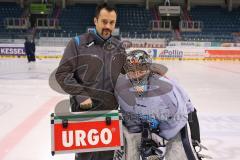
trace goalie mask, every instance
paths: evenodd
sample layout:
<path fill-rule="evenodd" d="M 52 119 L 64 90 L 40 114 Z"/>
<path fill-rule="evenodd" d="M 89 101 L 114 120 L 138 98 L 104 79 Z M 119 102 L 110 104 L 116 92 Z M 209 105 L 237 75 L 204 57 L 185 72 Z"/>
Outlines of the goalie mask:
<path fill-rule="evenodd" d="M 150 66 L 152 62 L 152 60 L 151 58 L 145 51 L 141 50 L 132 50 L 127 56 L 127 60 L 125 65 L 124 66 L 125 71 L 127 75 L 134 87 L 138 86 L 142 86 L 147 85 L 148 80 L 150 73 Z"/>

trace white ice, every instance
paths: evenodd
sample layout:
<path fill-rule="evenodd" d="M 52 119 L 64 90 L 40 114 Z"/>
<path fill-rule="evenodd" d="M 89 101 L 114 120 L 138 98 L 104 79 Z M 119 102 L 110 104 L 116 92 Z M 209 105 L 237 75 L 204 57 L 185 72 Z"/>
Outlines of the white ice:
<path fill-rule="evenodd" d="M 74 154 L 58 155 L 52 156 L 51 153 L 50 115 L 53 111 L 54 106 L 49 107 L 49 104 L 56 102 L 69 96 L 59 94 L 49 87 L 48 80 L 50 74 L 57 66 L 60 60 L 39 60 L 34 64 L 28 64 L 26 59 L 0 59 L 0 122 L 1 126 L 0 137 L 0 160 L 74 160 Z M 216 160 L 239 160 L 240 148 L 240 79 L 240 61 L 162 61 L 161 63 L 167 66 L 169 70 L 167 75 L 177 80 L 188 93 L 198 111 L 199 118 L 201 129 L 202 143 L 209 148 L 208 154 Z"/>

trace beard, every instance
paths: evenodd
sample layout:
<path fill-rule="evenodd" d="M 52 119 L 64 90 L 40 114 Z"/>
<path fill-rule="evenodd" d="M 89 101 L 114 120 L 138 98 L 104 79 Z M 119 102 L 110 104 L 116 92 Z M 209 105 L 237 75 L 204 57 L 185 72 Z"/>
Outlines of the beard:
<path fill-rule="evenodd" d="M 102 37 L 106 39 L 107 38 L 111 36 L 112 31 L 108 29 L 102 29 Z"/>

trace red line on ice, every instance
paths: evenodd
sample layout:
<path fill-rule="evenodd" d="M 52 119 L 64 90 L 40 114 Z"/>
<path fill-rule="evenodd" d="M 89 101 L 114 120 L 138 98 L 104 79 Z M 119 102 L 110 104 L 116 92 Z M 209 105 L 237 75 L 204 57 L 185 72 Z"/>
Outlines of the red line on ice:
<path fill-rule="evenodd" d="M 60 97 L 54 97 L 49 100 L 42 105 L 34 112 L 30 115 L 21 123 L 3 138 L 1 142 L 0 140 L 0 160 L 2 160 L 24 137 L 39 123 L 42 118 L 48 114 L 49 114 L 49 112 L 53 110 L 53 109 L 56 105 L 61 99 Z"/>

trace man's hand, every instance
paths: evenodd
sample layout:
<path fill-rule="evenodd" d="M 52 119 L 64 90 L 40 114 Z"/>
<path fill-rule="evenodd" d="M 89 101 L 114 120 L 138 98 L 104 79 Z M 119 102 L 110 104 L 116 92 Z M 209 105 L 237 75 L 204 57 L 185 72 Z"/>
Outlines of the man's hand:
<path fill-rule="evenodd" d="M 91 109 L 93 105 L 92 106 L 92 102 L 91 98 L 89 98 L 87 99 L 81 103 L 80 104 L 80 108 L 83 109 Z"/>
<path fill-rule="evenodd" d="M 144 90 L 143 86 L 135 86 L 134 88 L 139 95 L 143 94 Z"/>

